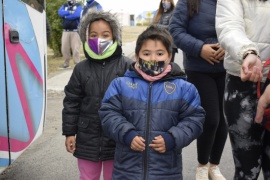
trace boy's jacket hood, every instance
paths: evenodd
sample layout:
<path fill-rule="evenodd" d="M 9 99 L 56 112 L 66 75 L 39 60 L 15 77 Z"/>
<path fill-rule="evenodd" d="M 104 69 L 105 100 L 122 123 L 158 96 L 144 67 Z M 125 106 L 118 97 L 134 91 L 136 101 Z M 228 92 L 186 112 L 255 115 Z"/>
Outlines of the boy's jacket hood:
<path fill-rule="evenodd" d="M 101 20 L 100 19 L 104 20 L 109 23 L 109 24 L 112 29 L 114 43 L 116 41 L 120 46 L 121 42 L 121 28 L 119 22 L 118 22 L 116 14 L 113 14 L 107 11 L 102 11 L 104 10 L 99 11 L 93 10 L 88 10 L 87 13 L 82 16 L 79 27 L 79 32 L 80 38 L 83 44 L 87 39 L 88 41 L 88 28 L 91 23 L 97 20 Z"/>

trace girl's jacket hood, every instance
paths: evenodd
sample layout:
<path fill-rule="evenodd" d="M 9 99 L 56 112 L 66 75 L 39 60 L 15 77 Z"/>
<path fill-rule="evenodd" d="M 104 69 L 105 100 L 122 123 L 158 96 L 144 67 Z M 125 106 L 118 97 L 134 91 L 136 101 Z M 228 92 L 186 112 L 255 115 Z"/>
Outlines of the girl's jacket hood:
<path fill-rule="evenodd" d="M 116 41 L 120 46 L 121 42 L 121 30 L 119 22 L 118 22 L 116 14 L 113 14 L 107 11 L 102 11 L 104 10 L 99 11 L 93 10 L 88 10 L 86 14 L 82 16 L 79 27 L 79 32 L 80 38 L 83 44 L 88 40 L 88 31 L 89 25 L 93 22 L 101 19 L 109 23 L 109 24 L 112 29 L 114 43 Z"/>

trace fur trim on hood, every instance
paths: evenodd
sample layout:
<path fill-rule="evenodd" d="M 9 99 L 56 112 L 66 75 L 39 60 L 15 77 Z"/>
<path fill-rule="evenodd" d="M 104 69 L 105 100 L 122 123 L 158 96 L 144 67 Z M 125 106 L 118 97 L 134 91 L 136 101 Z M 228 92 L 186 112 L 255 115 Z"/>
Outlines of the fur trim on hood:
<path fill-rule="evenodd" d="M 93 22 L 101 19 L 104 20 L 109 23 L 110 27 L 112 28 L 113 40 L 117 42 L 119 46 L 121 43 L 121 28 L 119 22 L 118 22 L 116 14 L 112 14 L 111 12 L 100 10 L 102 11 L 88 10 L 86 14 L 81 17 L 79 28 L 79 33 L 82 43 L 85 43 L 86 40 L 88 40 L 88 31 L 89 25 Z"/>

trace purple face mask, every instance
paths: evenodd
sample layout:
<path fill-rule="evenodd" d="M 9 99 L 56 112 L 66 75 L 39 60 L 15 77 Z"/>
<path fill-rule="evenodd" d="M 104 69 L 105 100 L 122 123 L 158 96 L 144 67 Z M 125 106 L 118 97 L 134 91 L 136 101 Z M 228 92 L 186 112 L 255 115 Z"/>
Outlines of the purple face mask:
<path fill-rule="evenodd" d="M 98 55 L 102 55 L 113 43 L 113 41 L 111 40 L 102 39 L 98 38 L 94 38 L 92 39 L 88 39 L 88 44 L 90 48 L 94 53 Z"/>

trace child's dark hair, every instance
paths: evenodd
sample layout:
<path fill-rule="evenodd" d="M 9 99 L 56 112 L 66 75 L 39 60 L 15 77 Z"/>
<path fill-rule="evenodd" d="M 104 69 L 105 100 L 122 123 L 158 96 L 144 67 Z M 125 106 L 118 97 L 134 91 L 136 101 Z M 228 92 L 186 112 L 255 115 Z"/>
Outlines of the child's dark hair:
<path fill-rule="evenodd" d="M 148 40 L 157 40 L 161 42 L 165 47 L 169 54 L 173 53 L 172 52 L 172 47 L 173 41 L 172 37 L 167 29 L 156 24 L 152 24 L 154 25 L 149 26 L 146 30 L 139 35 L 137 40 L 135 50 L 135 54 L 138 55 L 141 48 L 144 42 Z"/>

